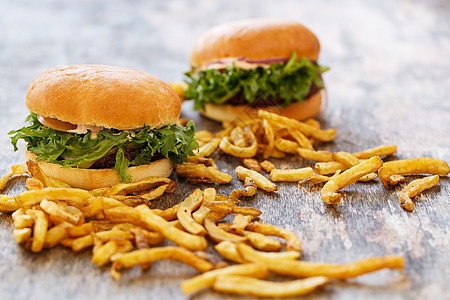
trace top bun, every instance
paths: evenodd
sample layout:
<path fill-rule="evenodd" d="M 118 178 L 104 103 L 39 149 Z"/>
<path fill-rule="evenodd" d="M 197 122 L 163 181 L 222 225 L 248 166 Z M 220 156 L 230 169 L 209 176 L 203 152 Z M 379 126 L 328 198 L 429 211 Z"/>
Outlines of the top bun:
<path fill-rule="evenodd" d="M 230 58 L 244 57 L 248 59 L 260 60 L 278 58 L 284 58 L 289 59 L 295 50 L 298 57 L 303 56 L 312 61 L 317 61 L 319 56 L 320 46 L 318 39 L 310 30 L 301 24 L 292 20 L 278 19 L 249 19 L 220 25 L 213 28 L 200 37 L 194 46 L 190 61 L 192 67 L 196 68 L 221 59 Z"/>
<path fill-rule="evenodd" d="M 178 120 L 181 109 L 181 102 L 179 96 L 169 85 L 155 77 L 137 70 L 126 68 L 102 65 L 73 65 L 48 70 L 42 73 L 33 80 L 29 86 L 26 98 L 26 105 L 30 111 L 43 116 L 56 119 L 74 124 L 100 126 L 122 130 L 139 128 L 148 125 L 155 129 L 168 124 L 174 124 Z"/>

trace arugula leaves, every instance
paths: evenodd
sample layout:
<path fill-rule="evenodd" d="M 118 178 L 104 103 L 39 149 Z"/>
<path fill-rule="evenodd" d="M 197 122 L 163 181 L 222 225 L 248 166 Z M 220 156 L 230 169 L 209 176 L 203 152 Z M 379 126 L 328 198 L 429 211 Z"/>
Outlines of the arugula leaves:
<path fill-rule="evenodd" d="M 195 125 L 191 120 L 183 127 L 177 124 L 173 125 L 166 125 L 158 129 L 153 129 L 148 126 L 135 130 L 125 131 L 106 128 L 99 132 L 95 138 L 91 140 L 91 131 L 85 134 L 69 133 L 55 130 L 45 126 L 39 122 L 35 113 L 30 113 L 26 120 L 30 125 L 17 130 L 10 131 L 11 141 L 15 151 L 18 150 L 17 143 L 22 138 L 27 144 L 27 149 L 37 154 L 37 160 L 58 164 L 64 167 L 81 167 L 90 165 L 104 156 L 113 149 L 117 149 L 114 169 L 117 169 L 122 181 L 130 181 L 131 177 L 128 171 L 128 166 L 136 166 L 150 163 L 154 155 L 161 155 L 170 159 L 173 164 L 179 164 L 187 161 L 187 157 L 195 155 L 192 149 L 198 147 L 195 137 Z M 125 157 L 125 149 L 129 147 L 137 149 L 135 158 L 131 162 Z"/>
<path fill-rule="evenodd" d="M 254 69 L 246 70 L 239 69 L 233 64 L 223 70 L 211 69 L 199 72 L 193 70 L 185 73 L 187 80 L 188 88 L 185 92 L 186 99 L 194 99 L 194 109 L 199 109 L 204 108 L 204 103 L 210 102 L 217 104 L 223 104 L 233 97 L 239 96 L 251 105 L 257 98 L 272 99 L 279 98 L 283 100 L 283 105 L 287 106 L 293 102 L 303 102 L 308 95 L 313 81 L 320 89 L 324 88 L 320 75 L 329 69 L 328 67 L 319 66 L 303 57 L 298 60 L 295 51 L 290 59 L 287 63 L 277 63 L 271 64 L 266 68 L 262 67 L 258 67 Z"/>

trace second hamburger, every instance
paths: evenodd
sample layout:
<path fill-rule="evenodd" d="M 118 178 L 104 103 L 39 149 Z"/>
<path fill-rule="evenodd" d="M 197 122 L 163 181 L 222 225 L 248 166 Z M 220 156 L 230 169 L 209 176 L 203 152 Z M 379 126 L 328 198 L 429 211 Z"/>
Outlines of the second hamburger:
<path fill-rule="evenodd" d="M 258 109 L 265 109 L 292 118 L 301 120 L 318 114 L 323 101 L 324 87 L 321 74 L 329 69 L 318 64 L 320 45 L 316 36 L 307 28 L 298 22 L 281 19 L 251 19 L 219 25 L 206 32 L 195 44 L 190 61 L 192 70 L 186 73 L 188 87 L 185 93 L 185 98 L 194 100 L 194 108 L 199 109 L 202 114 L 217 121 L 232 121 L 236 119 L 247 119 L 256 115 Z"/>

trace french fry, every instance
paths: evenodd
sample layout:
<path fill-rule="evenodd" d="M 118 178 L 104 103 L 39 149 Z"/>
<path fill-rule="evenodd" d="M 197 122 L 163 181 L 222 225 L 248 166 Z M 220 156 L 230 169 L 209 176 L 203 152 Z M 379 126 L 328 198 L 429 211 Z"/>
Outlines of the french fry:
<path fill-rule="evenodd" d="M 335 152 L 337 153 L 333 153 L 332 156 L 334 160 L 343 164 L 348 168 L 350 168 L 360 163 L 360 160 L 352 154 L 351 154 L 347 152 Z"/>
<path fill-rule="evenodd" d="M 12 213 L 12 217 L 14 222 L 14 229 L 30 228 L 33 226 L 34 222 L 33 218 L 29 215 L 26 214 L 24 208 L 20 208 L 18 209 Z"/>
<path fill-rule="evenodd" d="M 232 223 L 229 229 L 231 233 L 240 234 L 242 235 L 244 231 L 247 226 L 253 219 L 254 218 L 250 215 L 237 214 L 234 218 Z"/>
<path fill-rule="evenodd" d="M 82 212 L 74 207 L 72 207 L 73 211 L 69 213 L 68 208 L 70 206 L 63 207 L 54 202 L 44 199 L 40 202 L 40 206 L 47 214 L 56 216 L 62 219 L 63 220 L 75 225 L 81 223 L 79 222 L 83 220 L 82 217 Z"/>
<path fill-rule="evenodd" d="M 45 173 L 43 172 L 38 163 L 32 160 L 27 160 L 26 163 L 27 168 L 32 177 L 40 181 L 43 185 L 43 187 L 50 187 L 51 185 L 49 179 Z"/>
<path fill-rule="evenodd" d="M 225 241 L 238 242 L 242 242 L 246 240 L 246 238 L 241 236 L 230 233 L 218 227 L 216 223 L 224 218 L 227 214 L 212 212 L 210 212 L 207 216 L 204 221 L 204 225 L 206 229 L 208 234 L 211 238 L 213 240 L 217 242 Z"/>
<path fill-rule="evenodd" d="M 0 195 L 0 212 L 13 212 L 19 209 L 20 207 L 16 201 L 14 197 L 4 195 Z"/>
<path fill-rule="evenodd" d="M 321 191 L 321 196 L 322 200 L 328 204 L 339 204 L 341 199 L 341 194 L 336 192 L 354 183 L 364 176 L 368 174 L 376 171 L 382 167 L 383 161 L 379 157 L 375 156 L 354 166 L 351 168 L 336 176 L 325 184 Z"/>
<path fill-rule="evenodd" d="M 133 234 L 129 231 L 120 230 L 116 229 L 110 229 L 112 230 L 103 231 L 95 233 L 95 237 L 99 239 L 102 242 L 107 242 L 114 239 L 120 239 L 131 240 L 134 238 Z"/>
<path fill-rule="evenodd" d="M 149 178 L 133 183 L 119 183 L 105 190 L 105 194 L 101 196 L 124 195 L 135 194 L 155 188 L 165 184 L 175 184 L 169 178 L 161 177 L 149 177 Z"/>
<path fill-rule="evenodd" d="M 389 177 L 393 175 L 407 175 L 420 174 L 441 175 L 445 175 L 449 174 L 450 170 L 449 166 L 445 161 L 437 159 L 429 158 L 414 158 L 412 159 L 398 160 L 386 162 L 379 170 L 380 180 L 386 188 L 390 188 L 391 186 L 388 180 Z"/>
<path fill-rule="evenodd" d="M 258 149 L 258 145 L 256 139 L 252 133 L 253 137 L 252 144 L 249 146 L 242 147 L 240 146 L 234 145 L 230 142 L 230 138 L 228 137 L 223 137 L 221 141 L 220 140 L 219 148 L 224 152 L 230 155 L 237 157 L 242 157 L 247 158 L 254 157 L 256 154 Z"/>
<path fill-rule="evenodd" d="M 231 142 L 235 145 L 239 147 L 246 147 L 246 143 L 243 129 L 239 126 L 236 126 L 231 130 L 229 135 Z"/>
<path fill-rule="evenodd" d="M 296 169 L 284 169 L 286 170 L 279 169 L 275 169 L 270 172 L 269 178 L 273 181 L 277 182 L 278 181 L 300 181 L 305 179 L 306 178 L 313 176 L 313 169 L 309 167 L 304 167 L 306 168 Z"/>
<path fill-rule="evenodd" d="M 260 163 L 260 166 L 268 173 L 269 173 L 273 170 L 276 169 L 276 166 L 271 162 L 267 160 L 264 160 L 264 161 Z"/>
<path fill-rule="evenodd" d="M 303 133 L 298 130 L 290 129 L 288 129 L 289 134 L 293 137 L 301 148 L 313 150 L 314 149 L 311 143 L 305 135 L 303 135 Z"/>
<path fill-rule="evenodd" d="M 253 196 L 255 195 L 257 190 L 257 186 L 254 180 L 250 177 L 246 177 L 244 181 L 244 189 L 238 190 L 233 190 L 230 194 L 230 198 L 235 199 L 240 199 L 244 196 L 248 197 Z"/>
<path fill-rule="evenodd" d="M 81 237 L 89 234 L 92 232 L 94 232 L 94 225 L 91 223 L 84 223 L 84 224 L 76 226 L 66 226 L 66 230 L 68 237 L 73 238 Z"/>
<path fill-rule="evenodd" d="M 336 130 L 332 129 L 322 130 L 308 124 L 303 123 L 294 119 L 288 118 L 274 113 L 266 112 L 268 111 L 258 110 L 258 116 L 269 121 L 273 121 L 281 123 L 290 128 L 297 129 L 301 131 L 305 136 L 310 136 L 319 141 L 328 142 L 334 140 L 336 135 Z"/>
<path fill-rule="evenodd" d="M 222 292 L 249 295 L 258 297 L 271 298 L 283 298 L 301 296 L 308 294 L 326 285 L 329 281 L 328 277 L 318 276 L 304 279 L 300 279 L 286 282 L 273 282 L 254 278 L 245 276 L 231 275 L 219 275 L 214 282 L 213 287 L 214 290 Z"/>
<path fill-rule="evenodd" d="M 190 250 L 206 250 L 207 246 L 206 238 L 199 236 L 193 235 L 185 232 L 169 224 L 166 220 L 152 212 L 148 207 L 144 205 L 139 205 L 135 209 L 139 214 L 142 221 L 156 231 L 160 232 L 167 238 L 177 244 Z"/>
<path fill-rule="evenodd" d="M 200 147 L 198 151 L 197 155 L 205 157 L 209 157 L 218 147 L 221 141 L 221 139 L 219 138 L 213 138 L 212 140 L 205 144 Z"/>
<path fill-rule="evenodd" d="M 32 217 L 34 221 L 33 234 L 31 249 L 32 252 L 39 252 L 43 249 L 46 235 L 47 234 L 48 226 L 48 219 L 46 215 L 43 211 L 36 209 L 32 209 L 25 212 Z"/>
<path fill-rule="evenodd" d="M 22 228 L 20 229 L 15 229 L 13 230 L 13 234 L 14 238 L 18 244 L 26 243 L 26 242 L 30 241 L 32 232 L 31 228 Z"/>
<path fill-rule="evenodd" d="M 401 207 L 409 211 L 413 211 L 414 205 L 411 198 L 416 196 L 420 193 L 427 189 L 429 189 L 437 185 L 439 181 L 439 175 L 432 176 L 426 177 L 419 179 L 417 179 L 411 182 L 400 192 L 399 197 L 399 202 Z"/>
<path fill-rule="evenodd" d="M 295 142 L 287 139 L 281 138 L 277 138 L 275 142 L 275 148 L 283 152 L 292 154 L 296 154 L 299 147 L 298 143 Z"/>
<path fill-rule="evenodd" d="M 156 209 L 152 209 L 152 212 L 161 217 L 167 221 L 172 221 L 176 219 L 178 210 L 179 210 L 180 204 L 177 204 L 165 210 Z"/>
<path fill-rule="evenodd" d="M 233 203 L 229 201 L 210 201 L 212 202 L 205 203 L 205 206 L 210 209 L 210 211 L 227 214 L 236 214 L 249 215 L 253 217 L 258 217 L 262 212 L 259 210 L 255 208 L 251 207 L 244 207 L 238 206 Z"/>
<path fill-rule="evenodd" d="M 256 159 L 252 158 L 241 158 L 241 162 L 249 169 L 257 172 L 261 172 L 261 167 Z"/>
<path fill-rule="evenodd" d="M 249 276 L 257 278 L 267 278 L 269 274 L 267 268 L 259 264 L 246 264 L 236 265 L 220 269 L 209 271 L 184 281 L 181 284 L 181 288 L 185 295 L 189 295 L 193 294 L 201 290 L 212 286 L 219 275 L 234 275 Z"/>
<path fill-rule="evenodd" d="M 204 227 L 198 223 L 193 220 L 192 215 L 192 211 L 196 210 L 202 204 L 203 200 L 203 194 L 200 189 L 196 189 L 193 193 L 186 198 L 180 205 L 180 207 L 177 213 L 178 220 L 180 221 L 184 229 L 190 233 L 196 235 L 205 235 L 206 231 Z"/>
<path fill-rule="evenodd" d="M 118 263 L 120 268 L 130 268 L 134 266 L 146 263 L 151 263 L 158 260 L 169 259 L 178 261 L 188 265 L 203 273 L 213 269 L 214 265 L 204 259 L 200 258 L 190 251 L 181 247 L 167 246 L 165 247 L 159 247 L 148 249 L 137 250 L 122 254 L 117 254 L 110 258 L 111 260 Z"/>
<path fill-rule="evenodd" d="M 201 179 L 207 178 L 212 180 L 218 183 L 223 184 L 231 182 L 233 178 L 228 174 L 221 172 L 213 167 L 207 167 L 202 164 L 196 164 L 184 163 L 184 164 L 176 166 L 175 170 L 177 174 L 183 177 L 197 177 Z"/>
<path fill-rule="evenodd" d="M 32 177 L 26 179 L 26 183 L 25 186 L 26 190 L 39 190 L 44 188 L 44 184 L 39 179 Z"/>
<path fill-rule="evenodd" d="M 382 145 L 380 146 L 353 153 L 354 156 L 360 159 L 367 159 L 374 156 L 389 156 L 395 154 L 397 149 L 396 150 L 396 145 Z"/>
<path fill-rule="evenodd" d="M 68 229 L 69 229 L 74 226 L 73 225 L 67 222 L 63 222 L 49 229 L 45 237 L 44 247 L 46 248 L 50 248 L 54 247 L 60 243 L 60 242 L 68 237 Z"/>
<path fill-rule="evenodd" d="M 94 241 L 93 234 L 90 234 L 85 236 L 74 239 L 65 239 L 60 242 L 62 243 L 70 241 L 69 245 L 74 252 L 78 252 L 84 249 L 93 245 L 94 245 Z"/>
<path fill-rule="evenodd" d="M 292 250 L 296 251 L 300 253 L 301 251 L 301 241 L 297 235 L 291 231 L 284 228 L 279 227 L 269 224 L 264 224 L 257 222 L 252 222 L 247 226 L 246 230 L 257 232 L 262 234 L 276 236 L 285 239 L 287 243 L 287 247 L 285 248 L 289 251 Z"/>
<path fill-rule="evenodd" d="M 125 253 L 134 249 L 132 244 L 129 240 L 115 239 L 107 242 L 99 247 L 94 253 L 92 259 L 92 263 L 101 266 L 105 265 L 110 259 L 114 255 L 120 253 Z"/>
<path fill-rule="evenodd" d="M 4 188 L 8 181 L 15 175 L 26 175 L 26 173 L 25 169 L 23 165 L 13 165 L 9 171 L 3 176 L 0 179 L 0 192 L 3 191 Z"/>
<path fill-rule="evenodd" d="M 266 178 L 261 174 L 252 170 L 250 170 L 241 166 L 237 166 L 239 167 L 236 167 L 236 172 L 240 180 L 244 180 L 248 177 L 252 178 L 258 187 L 268 192 L 278 191 L 278 187 L 273 183 Z"/>
<path fill-rule="evenodd" d="M 71 205 L 79 207 L 81 206 L 85 206 L 88 204 L 86 200 L 92 196 L 88 191 L 80 189 L 72 188 L 69 189 L 65 188 L 45 188 L 40 190 L 36 190 L 26 191 L 19 195 L 15 197 L 17 203 L 21 206 L 30 206 L 38 204 L 45 199 L 49 201 L 65 201 Z"/>
<path fill-rule="evenodd" d="M 210 202 L 215 201 L 216 195 L 216 190 L 213 188 L 208 188 L 203 191 L 203 202 L 199 209 L 192 214 L 193 219 L 199 224 L 203 224 L 203 222 L 207 215 L 210 211 L 210 209 L 206 207 L 206 204 Z"/>
<path fill-rule="evenodd" d="M 297 154 L 301 156 L 303 158 L 307 160 L 311 160 L 319 162 L 330 162 L 334 160 L 333 158 L 333 154 L 329 151 L 319 150 L 317 151 L 313 149 L 297 148 Z"/>
<path fill-rule="evenodd" d="M 264 150 L 263 156 L 265 159 L 269 158 L 272 154 L 274 150 L 275 142 L 275 135 L 274 131 L 272 127 L 267 120 L 263 120 L 262 124 L 264 129 L 265 135 L 265 137 L 267 141 L 267 146 Z"/>
<path fill-rule="evenodd" d="M 325 276 L 331 279 L 348 279 L 386 268 L 403 270 L 404 265 L 404 261 L 403 257 L 394 255 L 390 256 L 377 257 L 373 257 L 347 264 L 328 264 L 302 261 L 298 260 L 278 259 L 273 259 L 258 255 L 258 252 L 251 247 L 242 243 L 241 243 L 236 246 L 238 251 L 244 260 L 248 262 L 261 263 L 268 267 L 269 270 L 275 273 L 288 276 L 299 277 L 304 277 Z"/>
<path fill-rule="evenodd" d="M 336 173 L 338 171 L 343 171 L 347 169 L 347 167 L 343 164 L 338 162 L 332 161 L 328 162 L 319 162 L 315 164 L 314 168 L 314 172 L 319 175 L 328 175 Z"/>
<path fill-rule="evenodd" d="M 280 251 L 280 250 L 282 246 L 280 242 L 261 233 L 254 232 L 250 231 L 244 231 L 243 233 L 253 247 L 260 250 L 270 252 L 275 252 Z"/>
<path fill-rule="evenodd" d="M 103 197 L 93 197 L 88 199 L 89 204 L 86 206 L 80 208 L 80 209 L 85 217 L 85 218 L 89 218 L 94 216 L 98 214 L 103 211 Z"/>

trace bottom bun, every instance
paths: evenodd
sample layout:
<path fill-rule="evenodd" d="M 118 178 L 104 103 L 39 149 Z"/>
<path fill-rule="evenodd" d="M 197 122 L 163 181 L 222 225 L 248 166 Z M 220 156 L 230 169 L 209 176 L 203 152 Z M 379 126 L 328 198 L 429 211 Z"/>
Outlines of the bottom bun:
<path fill-rule="evenodd" d="M 205 103 L 204 109 L 199 111 L 202 115 L 210 119 L 221 122 L 225 121 L 232 122 L 236 120 L 243 120 L 255 118 L 258 114 L 259 109 L 282 115 L 291 118 L 299 120 L 304 120 L 319 114 L 323 102 L 321 98 L 327 98 L 324 90 L 321 91 L 311 96 L 303 102 L 299 103 L 293 103 L 286 107 L 278 106 L 257 107 L 257 108 L 246 105 L 230 105 L 228 104 L 220 105 L 209 103 Z"/>
<path fill-rule="evenodd" d="M 41 169 L 48 177 L 62 181 L 72 187 L 90 190 L 98 188 L 109 187 L 121 182 L 121 179 L 116 169 L 96 169 L 66 168 L 57 164 L 40 161 L 36 161 L 37 155 L 29 151 L 25 151 L 25 161 L 30 160 L 37 162 Z M 151 163 L 151 164 L 132 167 L 129 167 L 129 172 L 132 178 L 132 182 L 136 182 L 152 176 L 163 177 L 169 177 L 172 171 L 172 162 L 168 159 L 164 158 Z"/>

